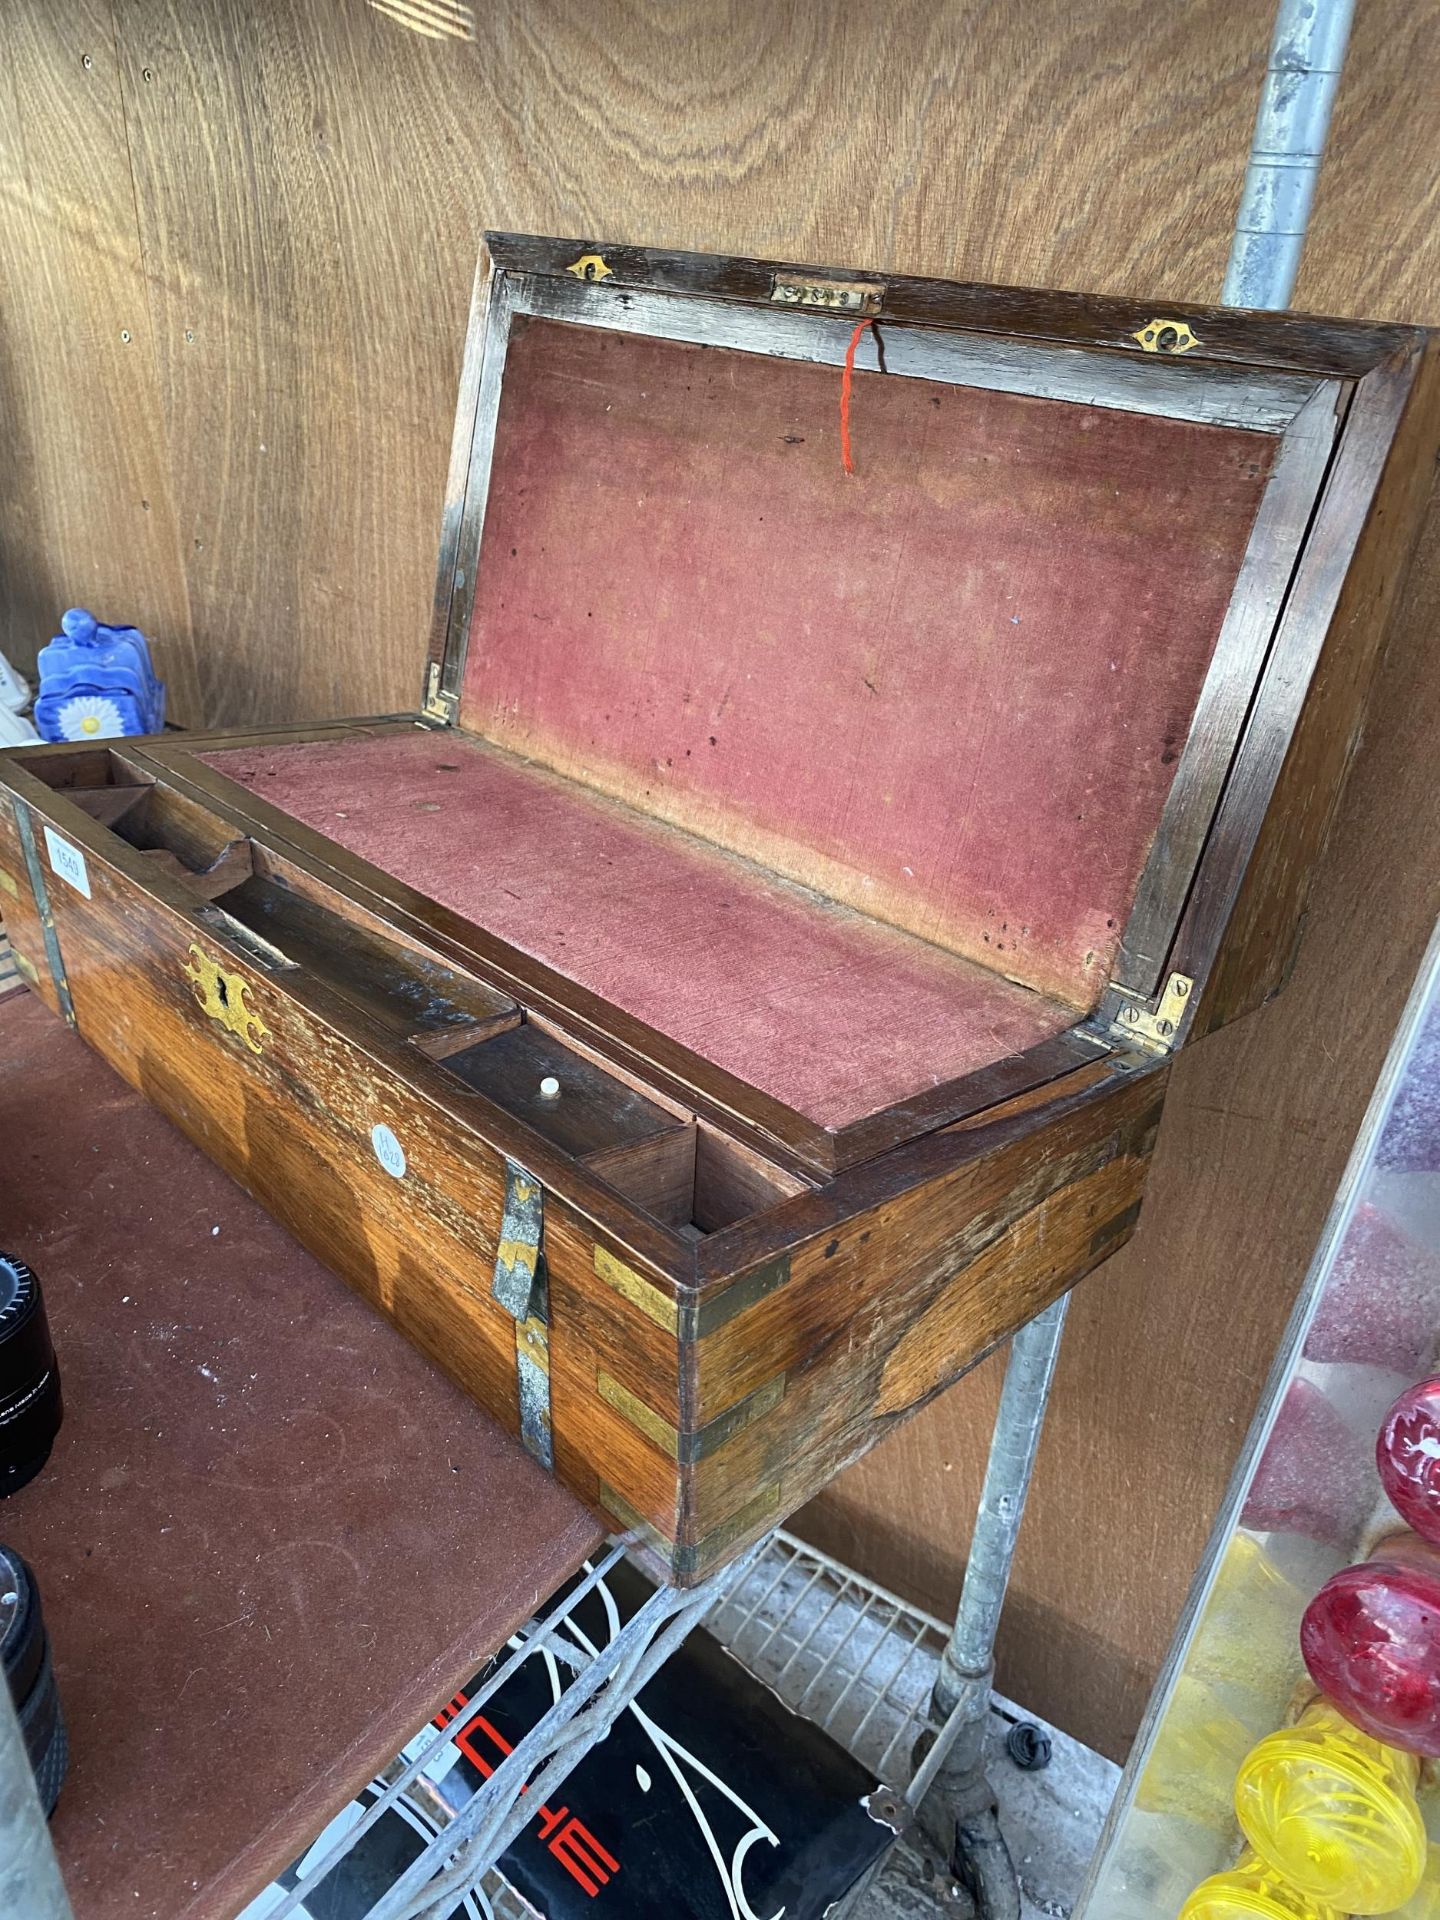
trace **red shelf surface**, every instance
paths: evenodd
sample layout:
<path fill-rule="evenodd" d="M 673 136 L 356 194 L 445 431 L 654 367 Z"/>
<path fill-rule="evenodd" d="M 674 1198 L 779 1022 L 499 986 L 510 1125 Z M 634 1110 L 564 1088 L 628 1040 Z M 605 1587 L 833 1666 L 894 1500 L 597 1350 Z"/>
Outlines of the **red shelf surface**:
<path fill-rule="evenodd" d="M 71 1743 L 71 1770 L 51 1827 L 77 1920 L 220 1920 L 257 1893 L 582 1561 L 600 1540 L 595 1521 L 508 1437 L 103 1064 L 28 992 L 0 1002 L 0 1247 L 27 1260 L 41 1276 L 63 1380 L 66 1419 L 47 1469 L 0 1508 L 0 1538 L 25 1554 L 40 1584 Z"/>

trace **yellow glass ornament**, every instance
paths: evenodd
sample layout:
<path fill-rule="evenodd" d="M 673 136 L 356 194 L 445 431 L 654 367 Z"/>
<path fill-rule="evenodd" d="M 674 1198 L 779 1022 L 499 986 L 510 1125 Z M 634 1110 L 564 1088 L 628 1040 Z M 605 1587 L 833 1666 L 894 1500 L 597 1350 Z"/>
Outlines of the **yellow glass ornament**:
<path fill-rule="evenodd" d="M 1419 1764 L 1415 1757 L 1367 1737 L 1325 1703 L 1316 1703 L 1294 1725 L 1260 1740 L 1242 1764 L 1235 1785 L 1235 1806 L 1241 1829 L 1256 1853 L 1300 1891 L 1351 1915 L 1388 1915 L 1412 1897 L 1420 1885 L 1426 1862 L 1426 1834 L 1415 1795 Z"/>
<path fill-rule="evenodd" d="M 1232 1870 L 1211 1876 L 1197 1887 L 1182 1906 L 1177 1920 L 1344 1920 L 1335 1908 L 1304 1895 L 1252 1852 L 1246 1852 Z"/>
<path fill-rule="evenodd" d="M 1242 1698 L 1275 1697 L 1282 1684 L 1276 1675 L 1300 1672 L 1295 1636 L 1310 1597 L 1281 1572 L 1265 1548 L 1254 1536 L 1241 1529 L 1231 1537 L 1186 1656 L 1186 1670 L 1213 1686 L 1239 1688 Z M 1256 1727 L 1256 1733 L 1273 1724 L 1278 1711 Z"/>
<path fill-rule="evenodd" d="M 1136 1805 L 1144 1812 L 1182 1816 L 1229 1835 L 1233 1827 L 1232 1794 L 1237 1767 L 1253 1744 L 1257 1727 L 1248 1728 L 1218 1699 L 1212 1689 L 1187 1671 L 1179 1674 L 1136 1791 Z"/>
<path fill-rule="evenodd" d="M 1432 1844 L 1429 1849 L 1427 1865 L 1420 1885 L 1413 1896 L 1395 1913 L 1394 1920 L 1440 1920 L 1440 1847 Z"/>

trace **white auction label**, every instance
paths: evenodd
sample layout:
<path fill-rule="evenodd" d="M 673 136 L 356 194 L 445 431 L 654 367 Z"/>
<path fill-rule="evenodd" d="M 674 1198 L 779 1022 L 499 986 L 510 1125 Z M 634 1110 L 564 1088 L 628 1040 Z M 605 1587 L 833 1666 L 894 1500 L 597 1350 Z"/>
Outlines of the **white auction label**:
<path fill-rule="evenodd" d="M 80 850 L 45 825 L 44 832 L 50 863 L 53 871 L 87 899 L 91 898 L 91 891 L 85 859 Z"/>
<path fill-rule="evenodd" d="M 395 1133 L 385 1123 L 377 1123 L 371 1130 L 372 1145 L 377 1158 L 383 1169 L 396 1178 L 403 1178 L 407 1167 L 406 1156 Z"/>

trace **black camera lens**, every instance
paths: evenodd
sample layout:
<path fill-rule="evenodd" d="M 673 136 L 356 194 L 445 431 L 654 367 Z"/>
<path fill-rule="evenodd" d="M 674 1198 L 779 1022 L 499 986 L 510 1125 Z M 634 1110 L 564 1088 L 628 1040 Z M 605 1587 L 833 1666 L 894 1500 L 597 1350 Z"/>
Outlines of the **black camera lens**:
<path fill-rule="evenodd" d="M 68 1765 L 68 1741 L 61 1711 L 39 1593 L 30 1567 L 14 1550 L 0 1545 L 0 1663 L 12 1698 L 39 1795 L 47 1817 L 54 1809 Z"/>
<path fill-rule="evenodd" d="M 38 1279 L 25 1262 L 0 1252 L 0 1499 L 20 1489 L 41 1470 L 49 1456 L 63 1416 L 60 1379 Z"/>

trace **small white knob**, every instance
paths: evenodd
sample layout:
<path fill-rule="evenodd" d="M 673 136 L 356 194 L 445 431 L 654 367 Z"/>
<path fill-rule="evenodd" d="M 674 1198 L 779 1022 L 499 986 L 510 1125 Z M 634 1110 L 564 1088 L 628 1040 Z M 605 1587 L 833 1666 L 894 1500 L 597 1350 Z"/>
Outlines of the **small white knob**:
<path fill-rule="evenodd" d="M 561 1091 L 560 1083 L 558 1079 L 552 1076 L 547 1076 L 541 1080 L 539 1090 L 540 1098 L 545 1101 L 552 1102 L 559 1099 Z"/>

